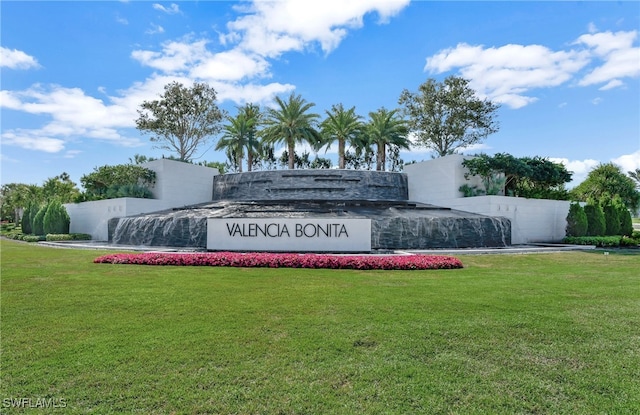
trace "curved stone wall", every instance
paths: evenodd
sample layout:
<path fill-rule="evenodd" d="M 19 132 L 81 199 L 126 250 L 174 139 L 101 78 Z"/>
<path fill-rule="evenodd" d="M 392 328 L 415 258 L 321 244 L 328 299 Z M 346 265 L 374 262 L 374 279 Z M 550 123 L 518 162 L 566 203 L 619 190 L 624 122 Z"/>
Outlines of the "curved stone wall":
<path fill-rule="evenodd" d="M 214 177 L 213 196 L 213 201 L 226 200 L 246 201 L 303 200 L 371 200 L 404 201 L 408 200 L 408 184 L 407 177 L 404 173 L 372 171 L 312 169 L 303 170 L 282 170 L 247 172 L 234 174 L 219 175 Z"/>
<path fill-rule="evenodd" d="M 110 219 L 109 224 L 109 241 L 117 244 L 130 245 L 183 247 L 205 249 L 207 245 L 207 218 L 270 218 L 371 219 L 371 246 L 373 250 L 497 247 L 509 246 L 511 242 L 511 225 L 510 220 L 426 205 L 417 205 L 410 203 L 316 202 L 272 202 L 264 203 L 224 201 L 187 208 L 132 217 Z"/>

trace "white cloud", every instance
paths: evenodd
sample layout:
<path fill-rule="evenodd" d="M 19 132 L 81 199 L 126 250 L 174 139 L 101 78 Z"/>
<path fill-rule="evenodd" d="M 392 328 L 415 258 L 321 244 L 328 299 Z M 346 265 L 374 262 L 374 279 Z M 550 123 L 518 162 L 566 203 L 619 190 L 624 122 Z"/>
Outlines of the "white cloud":
<path fill-rule="evenodd" d="M 227 25 L 230 33 L 222 38 L 225 42 L 240 38 L 240 48 L 268 57 L 276 57 L 287 51 L 302 50 L 311 43 L 318 42 L 324 52 L 328 53 L 335 49 L 346 35 L 349 29 L 360 28 L 363 24 L 363 17 L 368 13 L 377 13 L 381 22 L 385 22 L 409 4 L 409 0 L 362 0 L 346 2 L 339 0 L 304 2 L 293 0 L 274 2 L 254 1 L 250 8 L 240 9 L 247 13 Z"/>
<path fill-rule="evenodd" d="M 570 160 L 566 158 L 549 158 L 550 161 L 563 164 L 568 171 L 573 173 L 571 182 L 567 184 L 567 188 L 572 188 L 576 186 L 586 179 L 587 175 L 593 168 L 597 167 L 600 163 L 599 161 L 591 159 L 581 160 Z"/>
<path fill-rule="evenodd" d="M 604 91 L 612 89 L 623 86 L 624 84 L 623 82 L 617 79 L 614 79 L 610 81 L 605 85 L 599 88 L 599 90 Z"/>
<path fill-rule="evenodd" d="M 633 31 L 625 32 L 621 31 L 616 33 L 606 32 L 591 34 L 586 34 L 579 37 L 575 44 L 583 44 L 589 47 L 593 54 L 599 59 L 603 61 L 602 65 L 597 67 L 588 73 L 585 77 L 580 80 L 579 85 L 584 86 L 609 82 L 616 81 L 621 84 L 620 78 L 640 76 L 640 47 L 633 45 L 638 36 L 638 31 Z"/>
<path fill-rule="evenodd" d="M 66 151 L 63 157 L 66 158 L 74 158 L 79 155 L 83 153 L 83 151 L 79 150 L 69 150 L 67 151 Z"/>
<path fill-rule="evenodd" d="M 265 85 L 251 83 L 245 84 L 241 84 L 218 82 L 211 83 L 218 93 L 218 96 L 221 101 L 228 100 L 241 104 L 248 103 L 253 103 L 261 105 L 270 105 L 273 101 L 275 96 L 284 95 L 288 94 L 294 90 L 295 86 L 291 84 L 270 83 Z"/>
<path fill-rule="evenodd" d="M 5 108 L 44 116 L 49 118 L 42 128 L 27 130 L 16 129 L 3 132 L 3 143 L 49 152 L 61 152 L 67 141 L 85 138 L 109 141 L 122 146 L 140 146 L 140 140 L 124 136 L 120 130 L 135 127 L 136 112 L 143 101 L 157 99 L 166 84 L 175 81 L 189 86 L 198 81 L 206 81 L 218 91 L 218 102 L 229 100 L 240 104 L 248 102 L 269 105 L 275 96 L 289 93 L 295 89 L 294 85 L 274 82 L 263 84 L 258 81 L 271 77 L 269 59 L 288 51 L 304 49 L 317 42 L 327 54 L 336 48 L 350 29 L 361 27 L 366 13 L 376 13 L 380 22 L 385 22 L 408 5 L 408 0 L 358 0 L 345 3 L 337 0 L 304 3 L 294 0 L 273 2 L 255 1 L 247 9 L 245 3 L 236 5 L 236 9 L 245 8 L 241 17 L 228 25 L 229 32 L 219 36 L 224 49 L 214 52 L 208 49 L 210 39 L 195 39 L 191 36 L 161 44 L 159 50 L 133 50 L 131 58 L 156 71 L 148 77 L 110 96 L 104 88 L 97 89 L 101 98 L 92 97 L 80 89 L 52 85 L 45 87 L 37 85 L 23 91 L 0 91 L 0 105 Z M 161 12 L 171 14 L 180 13 L 179 5 L 172 3 L 169 7 L 156 3 L 151 6 Z M 148 34 L 163 33 L 164 29 L 158 25 L 152 24 Z M 66 153 L 69 158 L 76 153 Z"/>
<path fill-rule="evenodd" d="M 470 80 L 470 86 L 477 91 L 479 95 L 514 108 L 519 108 L 536 101 L 535 97 L 524 95 L 532 89 L 557 86 L 569 80 L 578 71 L 588 63 L 588 56 L 585 52 L 571 51 L 563 51 L 555 52 L 541 45 L 523 45 L 511 44 L 496 48 L 488 48 L 461 43 L 454 48 L 445 49 L 432 56 L 427 58 L 425 70 L 434 73 L 442 73 L 458 68 L 462 76 Z"/>
<path fill-rule="evenodd" d="M 269 63 L 263 57 L 236 49 L 213 53 L 207 49 L 208 40 L 202 39 L 193 41 L 188 37 L 180 41 L 171 41 L 163 43 L 161 51 L 137 50 L 132 51 L 131 57 L 142 64 L 169 74 L 188 74 L 191 79 L 198 80 L 213 80 L 236 81 L 247 78 L 268 76 Z"/>
<path fill-rule="evenodd" d="M 40 129 L 22 129 L 8 130 L 2 133 L 3 144 L 14 145 L 29 149 L 50 152 L 58 152 L 63 150 L 65 141 L 75 138 L 84 137 L 113 142 L 114 144 L 128 147 L 140 145 L 140 140 L 125 137 L 119 133 L 117 129 L 133 127 L 136 115 L 135 108 L 120 105 L 98 99 L 87 95 L 78 88 L 66 88 L 54 85 L 44 89 L 38 85 L 23 91 L 2 91 L 0 105 L 5 108 L 33 114 L 48 116 L 52 119 Z"/>
<path fill-rule="evenodd" d="M 65 142 L 62 139 L 54 138 L 39 134 L 40 130 L 29 130 L 17 129 L 2 132 L 2 139 L 3 145 L 9 145 L 16 146 L 31 150 L 36 150 L 51 153 L 56 153 L 63 150 Z"/>
<path fill-rule="evenodd" d="M 133 59 L 137 60 L 143 65 L 169 73 L 174 73 L 186 70 L 194 64 L 201 61 L 210 55 L 206 48 L 208 41 L 203 39 L 191 42 L 187 39 L 180 41 L 170 41 L 162 44 L 162 51 L 157 52 L 146 50 L 134 50 L 131 55 Z"/>
<path fill-rule="evenodd" d="M 178 5 L 174 3 L 173 3 L 168 7 L 166 7 L 160 4 L 156 3 L 152 4 L 153 9 L 169 14 L 176 14 L 181 13 L 181 12 Z"/>
<path fill-rule="evenodd" d="M 0 46 L 0 67 L 7 67 L 11 69 L 24 69 L 37 68 L 40 66 L 35 58 L 29 55 L 22 51 L 14 49 L 11 49 Z"/>
<path fill-rule="evenodd" d="M 598 97 L 593 99 L 592 98 L 591 103 L 594 105 L 598 105 L 602 102 L 602 98 Z"/>
<path fill-rule="evenodd" d="M 241 52 L 236 49 L 232 50 L 208 55 L 198 64 L 192 68 L 191 75 L 195 78 L 209 80 L 239 81 L 245 78 L 251 78 L 264 76 L 268 73 L 269 63 L 263 58 L 259 56 Z"/>
<path fill-rule="evenodd" d="M 145 30 L 145 34 L 151 35 L 164 33 L 165 29 L 162 26 L 151 23 L 150 26 L 152 27 L 146 31 Z"/>
<path fill-rule="evenodd" d="M 591 159 L 581 160 L 570 160 L 566 158 L 551 158 L 548 160 L 558 163 L 562 163 L 567 169 L 569 171 L 573 173 L 571 182 L 566 185 L 569 188 L 575 187 L 587 178 L 589 172 L 601 164 L 601 161 Z M 636 152 L 611 159 L 610 161 L 622 168 L 623 173 L 640 168 L 640 150 L 636 151 Z"/>
<path fill-rule="evenodd" d="M 617 158 L 612 159 L 611 161 L 616 164 L 620 166 L 625 174 L 629 171 L 634 171 L 640 167 L 640 150 L 635 152 L 627 155 L 623 155 Z"/>
<path fill-rule="evenodd" d="M 638 36 L 638 31 L 605 32 L 595 33 L 596 27 L 592 23 L 589 27 L 590 34 L 581 35 L 572 45 L 584 47 L 563 51 L 554 51 L 542 45 L 526 45 L 510 44 L 498 47 L 490 47 L 460 43 L 455 47 L 442 50 L 426 59 L 425 71 L 440 73 L 456 70 L 464 77 L 470 80 L 470 86 L 477 91 L 479 95 L 514 108 L 519 108 L 536 101 L 536 98 L 529 95 L 531 91 L 540 88 L 555 87 L 568 82 L 581 75 L 581 71 L 588 68 L 588 73 L 578 81 L 579 87 L 602 83 L 600 90 L 607 90 L 623 86 L 623 78 L 640 76 L 640 48 L 633 45 Z"/>
<path fill-rule="evenodd" d="M 132 53 L 132 57 L 144 65 L 159 70 L 163 74 L 155 74 L 143 82 L 137 83 L 128 90 L 123 92 L 124 97 L 135 98 L 138 104 L 144 100 L 155 99 L 157 94 L 161 92 L 164 85 L 174 80 L 190 86 L 194 81 L 206 82 L 213 86 L 218 93 L 218 101 L 230 100 L 239 103 L 249 102 L 264 103 L 271 101 L 275 95 L 292 91 L 295 87 L 290 84 L 273 83 L 262 85 L 256 84 L 253 80 L 270 77 L 268 61 L 260 56 L 235 49 L 212 54 L 207 48 L 208 40 L 192 41 L 187 37 L 180 41 L 167 42 L 163 44 L 161 52 L 137 50 Z"/>

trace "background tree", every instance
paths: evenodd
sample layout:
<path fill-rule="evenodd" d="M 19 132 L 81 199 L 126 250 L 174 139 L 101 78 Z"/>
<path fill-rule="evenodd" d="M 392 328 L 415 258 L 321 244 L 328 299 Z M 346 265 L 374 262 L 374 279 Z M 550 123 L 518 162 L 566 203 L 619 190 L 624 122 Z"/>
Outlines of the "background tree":
<path fill-rule="evenodd" d="M 321 122 L 321 131 L 324 142 L 328 149 L 333 141 L 338 141 L 338 169 L 345 169 L 345 153 L 347 145 L 358 147 L 363 145 L 363 124 L 361 121 L 362 117 L 355 113 L 355 106 L 345 110 L 342 104 L 332 105 L 331 111 L 326 111 L 327 117 Z"/>
<path fill-rule="evenodd" d="M 592 199 L 598 201 L 619 196 L 627 208 L 633 211 L 637 211 L 640 206 L 640 191 L 637 190 L 634 180 L 623 173 L 621 168 L 613 163 L 606 163 L 598 166 L 590 171 L 586 179 L 569 192 L 574 200 L 586 201 Z"/>
<path fill-rule="evenodd" d="M 587 236 L 604 236 L 606 227 L 604 214 L 600 204 L 592 202 L 584 206 L 584 211 L 586 215 L 588 224 L 587 231 Z"/>
<path fill-rule="evenodd" d="M 620 222 L 620 234 L 628 236 L 632 236 L 633 232 L 633 224 L 631 212 L 621 203 L 616 205 L 619 210 Z"/>
<path fill-rule="evenodd" d="M 409 121 L 409 131 L 415 135 L 417 144 L 433 150 L 441 157 L 454 153 L 458 150 L 481 142 L 489 135 L 498 131 L 497 112 L 499 105 L 495 104 L 488 100 L 482 100 L 477 97 L 474 90 L 468 86 L 469 81 L 460 77 L 450 76 L 441 83 L 431 79 L 420 85 L 417 92 L 411 92 L 405 89 L 401 94 L 399 100 Z"/>
<path fill-rule="evenodd" d="M 612 236 L 620 234 L 620 227 L 621 223 L 620 212 L 617 206 L 615 206 L 612 200 L 607 200 L 602 206 L 603 211 L 605 219 L 605 235 Z"/>
<path fill-rule="evenodd" d="M 640 190 L 640 168 L 638 168 L 634 170 L 636 171 L 628 171 L 628 176 L 633 180 L 634 180 L 636 188 Z"/>
<path fill-rule="evenodd" d="M 156 176 L 155 172 L 139 165 L 127 164 L 119 165 L 96 167 L 93 172 L 82 176 L 80 181 L 85 189 L 84 200 L 96 200 L 107 199 L 117 197 L 134 197 L 151 198 L 152 196 L 150 189 L 155 183 Z"/>
<path fill-rule="evenodd" d="M 216 104 L 216 91 L 205 83 L 195 83 L 190 89 L 175 81 L 165 86 L 164 91 L 159 100 L 149 101 L 144 101 L 138 111 L 139 117 L 136 121 L 136 126 L 142 133 L 151 134 L 150 141 L 158 143 L 157 148 L 165 149 L 176 152 L 180 161 L 190 161 L 197 149 L 206 143 L 208 139 L 220 131 L 220 123 L 223 118 L 223 113 Z"/>
<path fill-rule="evenodd" d="M 307 112 L 316 104 L 305 101 L 300 95 L 295 95 L 292 93 L 287 101 L 283 101 L 280 97 L 275 97 L 278 109 L 268 108 L 263 122 L 264 128 L 261 132 L 264 140 L 268 144 L 284 143 L 287 147 L 288 161 L 288 169 L 295 169 L 295 148 L 296 144 L 306 142 L 310 144 L 313 148 L 318 148 L 321 142 L 321 135 L 315 128 L 317 119 L 320 118 L 318 114 Z"/>
<path fill-rule="evenodd" d="M 71 180 L 69 175 L 65 171 L 62 174 L 46 180 L 42 187 L 42 193 L 44 200 L 51 200 L 56 197 L 61 203 L 70 203 L 76 200 L 81 193 L 76 184 Z"/>
<path fill-rule="evenodd" d="M 32 234 L 33 232 L 32 224 L 31 219 L 33 216 L 33 211 L 36 207 L 35 203 L 30 203 L 24 211 L 21 223 L 21 229 L 23 234 Z"/>
<path fill-rule="evenodd" d="M 587 217 L 582 207 L 579 203 L 571 203 L 567 217 L 566 236 L 577 237 L 581 237 L 586 235 L 588 227 L 588 222 Z"/>
<path fill-rule="evenodd" d="M 47 207 L 46 203 L 39 208 L 32 221 L 32 228 L 33 234 L 38 235 L 45 235 L 44 228 L 44 218 L 46 213 Z"/>
<path fill-rule="evenodd" d="M 514 187 L 517 194 L 521 197 L 544 199 L 563 200 L 569 199 L 569 193 L 565 188 L 565 184 L 571 181 L 572 175 L 563 164 L 550 161 L 546 158 L 536 156 L 532 158 L 528 157 L 520 158 L 527 168 L 523 169 L 526 174 L 517 180 Z"/>
<path fill-rule="evenodd" d="M 254 158 L 258 153 L 260 146 L 257 131 L 257 127 L 260 120 L 260 111 L 258 106 L 252 104 L 248 104 L 243 107 L 237 107 L 237 113 L 235 117 L 226 116 L 227 122 L 222 129 L 223 133 L 221 138 L 216 145 L 216 150 L 225 150 L 228 157 L 233 157 L 234 170 L 242 173 L 242 161 L 244 157 L 246 148 L 247 160 L 247 170 L 251 172 Z"/>
<path fill-rule="evenodd" d="M 41 189 L 34 185 L 28 185 L 21 183 L 10 183 L 2 186 L 0 190 L 0 203 L 2 211 L 1 215 L 3 220 L 9 220 L 16 224 L 19 222 L 21 213 L 23 213 L 25 208 L 32 202 L 39 202 L 41 199 Z"/>
<path fill-rule="evenodd" d="M 362 144 L 355 148 L 354 151 L 345 151 L 345 168 L 359 170 L 371 170 L 375 161 L 375 153 L 373 149 L 371 144 L 364 139 Z"/>
<path fill-rule="evenodd" d="M 561 163 L 554 163 L 545 158 L 537 157 L 526 157 L 518 158 L 506 153 L 499 153 L 493 156 L 482 154 L 465 159 L 461 164 L 470 171 L 465 175 L 466 179 L 470 175 L 477 175 L 481 177 L 487 194 L 493 193 L 488 190 L 496 183 L 502 182 L 504 187 L 504 194 L 510 196 L 519 196 L 531 198 L 542 198 L 558 200 L 568 200 L 569 195 L 564 185 L 570 181 L 572 176 Z"/>
<path fill-rule="evenodd" d="M 241 110 L 249 125 L 248 133 L 245 145 L 245 149 L 247 150 L 247 170 L 252 171 L 256 163 L 255 159 L 260 158 L 263 152 L 263 148 L 258 131 L 258 127 L 262 121 L 263 114 L 258 105 L 250 103 L 246 103 L 241 109 Z"/>
<path fill-rule="evenodd" d="M 44 234 L 69 234 L 70 218 L 65 208 L 57 198 L 53 198 L 48 205 L 43 220 L 43 228 Z"/>
<path fill-rule="evenodd" d="M 410 149 L 410 143 L 407 137 L 408 131 L 406 121 L 399 117 L 398 110 L 389 110 L 381 108 L 376 111 L 369 113 L 369 120 L 365 127 L 367 139 L 370 143 L 376 145 L 376 170 L 381 171 L 385 171 L 387 145 L 392 145 L 406 149 Z"/>

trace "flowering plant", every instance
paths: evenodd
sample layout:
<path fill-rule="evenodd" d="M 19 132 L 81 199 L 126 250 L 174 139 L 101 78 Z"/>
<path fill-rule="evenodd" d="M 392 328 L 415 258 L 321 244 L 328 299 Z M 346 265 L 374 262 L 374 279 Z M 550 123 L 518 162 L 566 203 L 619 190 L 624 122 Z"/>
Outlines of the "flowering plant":
<path fill-rule="evenodd" d="M 104 255 L 95 259 L 93 263 L 153 265 L 199 266 L 243 267 L 296 268 L 354 269 L 363 270 L 414 270 L 437 269 L 454 269 L 463 267 L 461 261 L 455 257 L 434 255 L 338 255 L 316 254 L 270 253 L 246 253 L 224 252 L 190 253 L 166 253 L 150 252 L 148 253 L 121 253 Z"/>

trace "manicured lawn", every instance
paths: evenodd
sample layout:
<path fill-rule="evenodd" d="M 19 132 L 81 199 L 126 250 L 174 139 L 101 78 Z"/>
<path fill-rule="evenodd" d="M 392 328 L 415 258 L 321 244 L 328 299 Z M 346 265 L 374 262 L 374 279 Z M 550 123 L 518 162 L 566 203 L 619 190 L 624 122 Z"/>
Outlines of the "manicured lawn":
<path fill-rule="evenodd" d="M 107 252 L 48 248 L 1 240 L 2 380 L 0 410 L 5 413 L 123 414 L 517 414 L 635 414 L 640 408 L 640 254 L 613 252 L 605 256 L 602 251 L 547 254 L 460 256 L 465 269 L 433 271 L 368 271 L 217 268 L 94 264 L 92 259 Z M 28 398 L 34 407 L 40 399 L 62 399 L 66 408 L 8 408 L 11 399 Z"/>

